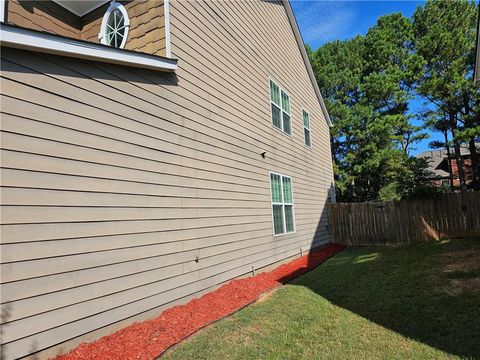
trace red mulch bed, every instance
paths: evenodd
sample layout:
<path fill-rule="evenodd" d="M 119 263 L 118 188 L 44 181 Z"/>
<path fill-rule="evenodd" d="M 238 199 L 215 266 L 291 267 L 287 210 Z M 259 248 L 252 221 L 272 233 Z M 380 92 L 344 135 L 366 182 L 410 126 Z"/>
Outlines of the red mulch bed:
<path fill-rule="evenodd" d="M 204 327 L 235 312 L 258 299 L 261 294 L 316 267 L 327 259 L 345 248 L 343 245 L 329 244 L 304 256 L 291 261 L 278 267 L 270 272 L 264 272 L 252 277 L 231 281 L 216 290 L 194 299 L 184 305 L 175 306 L 164 311 L 156 318 L 139 323 L 135 323 L 116 332 L 91 343 L 82 344 L 65 355 L 56 356 L 55 360 L 93 359 L 98 360 L 138 359 L 147 360 L 155 359 L 167 349 Z"/>

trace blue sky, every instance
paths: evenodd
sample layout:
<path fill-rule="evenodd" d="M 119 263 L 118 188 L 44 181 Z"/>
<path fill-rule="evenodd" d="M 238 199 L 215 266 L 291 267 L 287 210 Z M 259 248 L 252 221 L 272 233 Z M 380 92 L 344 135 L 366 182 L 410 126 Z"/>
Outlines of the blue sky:
<path fill-rule="evenodd" d="M 396 12 L 400 12 L 406 16 L 411 16 L 414 12 L 418 5 L 422 5 L 424 1 L 397 1 L 393 0 L 377 1 L 365 1 L 357 0 L 351 1 L 301 0 L 292 0 L 291 3 L 295 13 L 304 41 L 314 49 L 316 49 L 323 44 L 335 40 L 342 40 L 351 38 L 359 34 L 364 36 L 370 27 L 374 25 L 379 16 Z M 409 154 L 414 155 L 422 151 L 429 150 L 428 143 L 434 140 L 442 140 L 441 134 L 435 133 L 431 133 L 429 138 L 414 146 L 417 148 L 413 150 Z M 415 101 L 414 107 L 422 107 L 421 102 Z M 413 124 L 420 125 L 421 123 L 414 120 Z"/>
<path fill-rule="evenodd" d="M 422 5 L 424 1 L 396 1 L 392 0 L 378 1 L 345 1 L 305 0 L 301 1 L 297 0 L 292 0 L 291 3 L 301 30 L 304 41 L 314 49 L 329 41 L 336 40 L 341 40 L 351 38 L 358 34 L 364 35 L 371 26 L 374 25 L 379 16 L 396 12 L 400 12 L 407 16 L 411 16 L 415 10 L 417 6 Z"/>

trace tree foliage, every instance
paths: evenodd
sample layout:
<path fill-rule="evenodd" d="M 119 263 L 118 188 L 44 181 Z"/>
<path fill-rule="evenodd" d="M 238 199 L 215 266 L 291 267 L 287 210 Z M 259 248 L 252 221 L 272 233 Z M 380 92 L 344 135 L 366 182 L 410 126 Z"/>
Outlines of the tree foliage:
<path fill-rule="evenodd" d="M 471 152 L 474 175 L 473 188 L 480 188 L 480 175 L 475 143 L 480 138 L 480 115 L 479 110 L 480 96 L 478 85 L 474 85 L 473 78 L 477 17 L 478 12 L 476 3 L 465 1 L 427 1 L 424 7 L 418 7 L 413 17 L 414 33 L 414 44 L 415 52 L 422 60 L 421 76 L 417 84 L 417 92 L 427 100 L 437 115 L 428 121 L 436 127 L 439 122 L 451 137 L 454 152 L 458 168 L 463 169 L 460 147 L 462 143 L 468 143 Z M 463 180 L 462 187 L 466 185 Z M 465 175 L 461 173 L 461 179 Z"/>
<path fill-rule="evenodd" d="M 426 168 L 428 164 L 426 158 L 420 158 L 410 157 L 404 159 L 403 170 L 402 168 L 401 176 L 396 177 L 396 179 L 380 189 L 378 199 L 382 201 L 394 201 L 404 199 L 424 197 L 428 197 L 443 191 L 443 189 L 436 186 L 432 181 L 435 175 Z"/>
<path fill-rule="evenodd" d="M 426 164 L 410 158 L 409 151 L 420 141 L 427 137 L 424 127 L 436 131 L 447 131 L 446 143 L 452 136 L 456 142 L 474 139 L 478 125 L 478 95 L 471 79 L 473 60 L 473 49 L 476 5 L 465 1 L 438 1 L 427 1 L 424 7 L 419 7 L 411 19 L 397 13 L 380 17 L 366 35 L 343 41 L 335 41 L 325 44 L 315 51 L 307 49 L 316 77 L 334 125 L 331 131 L 331 139 L 337 190 L 337 198 L 341 201 L 365 201 L 383 198 L 389 193 L 391 198 L 406 197 L 418 194 L 419 185 L 406 182 L 405 174 L 410 174 L 408 178 L 423 183 L 425 192 L 431 191 L 431 177 L 424 172 Z M 415 113 L 410 109 L 412 101 L 420 95 L 431 104 L 426 106 L 428 113 Z M 449 109 L 454 109 L 457 126 L 453 130 L 446 114 Z M 412 118 L 424 121 L 424 126 L 413 126 Z M 407 184 L 412 186 L 412 192 L 406 189 Z"/>

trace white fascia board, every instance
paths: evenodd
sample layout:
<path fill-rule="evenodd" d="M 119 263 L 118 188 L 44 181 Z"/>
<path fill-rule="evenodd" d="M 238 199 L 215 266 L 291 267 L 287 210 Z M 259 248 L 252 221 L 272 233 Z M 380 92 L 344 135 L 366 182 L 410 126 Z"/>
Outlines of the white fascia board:
<path fill-rule="evenodd" d="M 82 41 L 13 26 L 2 24 L 0 28 L 0 42 L 1 46 L 11 47 L 64 56 L 122 65 L 127 66 L 170 72 L 177 70 L 177 61 L 173 59 L 169 59 L 157 56 L 131 51 L 119 49 L 100 44 L 90 43 Z"/>
<path fill-rule="evenodd" d="M 319 102 L 324 113 L 327 122 L 330 127 L 333 126 L 325 104 L 319 88 L 312 68 L 305 47 L 304 42 L 302 37 L 294 14 L 289 0 L 283 0 L 283 3 L 286 10 L 287 16 L 291 25 L 296 41 L 300 51 L 307 70 L 308 74 L 313 86 Z"/>

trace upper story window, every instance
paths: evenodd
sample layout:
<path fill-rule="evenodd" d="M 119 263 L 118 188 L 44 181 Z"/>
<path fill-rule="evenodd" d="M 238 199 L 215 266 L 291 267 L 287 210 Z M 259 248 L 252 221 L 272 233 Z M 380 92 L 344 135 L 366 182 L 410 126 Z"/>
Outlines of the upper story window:
<path fill-rule="evenodd" d="M 290 177 L 274 173 L 270 173 L 271 198 L 272 206 L 273 219 L 274 235 L 277 235 L 294 232 L 295 231 L 293 203 L 292 186 L 292 181 Z"/>
<path fill-rule="evenodd" d="M 106 12 L 103 18 L 99 35 L 99 39 L 102 44 L 118 48 L 123 48 L 126 43 L 130 24 L 128 14 L 124 6 L 116 2 L 112 2 Z"/>
<path fill-rule="evenodd" d="M 290 96 L 282 89 L 272 80 L 270 78 L 270 89 L 271 111 L 272 121 L 273 125 L 289 135 L 292 133 L 291 126 Z"/>
<path fill-rule="evenodd" d="M 309 114 L 307 111 L 303 110 L 303 119 L 304 135 L 305 145 L 311 147 L 311 134 L 310 125 Z"/>

